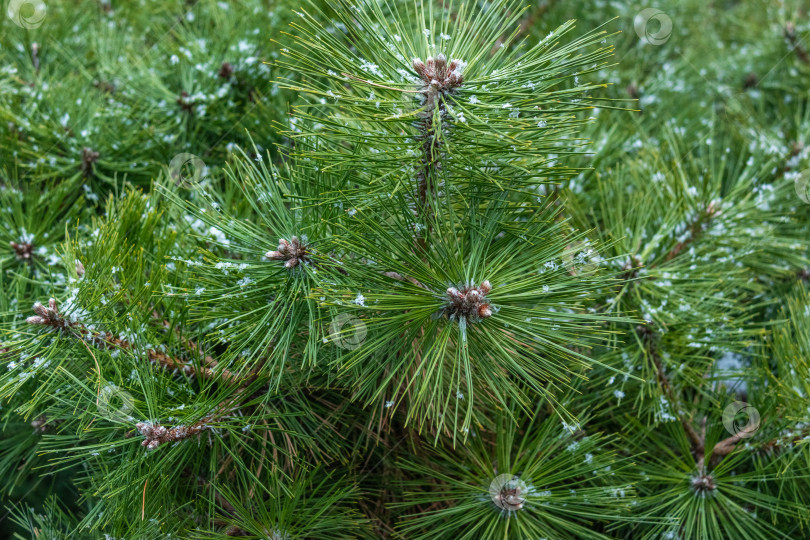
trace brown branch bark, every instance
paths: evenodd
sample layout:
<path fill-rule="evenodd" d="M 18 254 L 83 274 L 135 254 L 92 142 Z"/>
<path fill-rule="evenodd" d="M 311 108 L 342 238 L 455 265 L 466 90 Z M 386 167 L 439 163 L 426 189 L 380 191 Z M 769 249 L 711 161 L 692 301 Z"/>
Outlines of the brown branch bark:
<path fill-rule="evenodd" d="M 135 349 L 129 341 L 109 333 L 90 329 L 83 323 L 66 319 L 59 311 L 56 300 L 51 298 L 47 307 L 39 303 L 35 303 L 34 310 L 37 315 L 26 319 L 29 324 L 49 327 L 60 332 L 86 340 L 98 348 L 110 350 L 119 349 L 131 352 Z M 187 375 L 194 376 L 198 375 L 204 378 L 211 379 L 221 378 L 227 381 L 236 381 L 239 377 L 227 370 L 215 370 L 210 367 L 198 367 L 191 363 L 152 348 L 145 351 L 150 362 L 172 370 L 177 370 Z"/>
<path fill-rule="evenodd" d="M 735 448 L 737 443 L 748 435 L 752 434 L 758 430 L 760 424 L 749 424 L 738 433 L 731 436 L 715 444 L 712 450 L 712 457 L 723 457 L 731 453 Z"/>
<path fill-rule="evenodd" d="M 409 276 L 403 276 L 396 272 L 390 271 L 382 273 L 386 276 L 399 281 L 405 282 L 409 282 L 416 286 L 426 290 L 430 290 L 426 286 L 414 278 Z"/>
<path fill-rule="evenodd" d="M 667 254 L 664 259 L 664 263 L 670 261 L 687 248 L 700 236 L 708 222 L 719 213 L 719 208 L 713 203 L 709 203 L 705 209 L 699 213 L 696 219 L 691 224 L 689 228 L 689 236 L 684 240 L 676 244 Z"/>
<path fill-rule="evenodd" d="M 810 55 L 804 48 L 801 43 L 802 40 L 799 40 L 797 35 L 795 26 L 793 22 L 788 22 L 785 27 L 784 31 L 784 35 L 793 50 L 801 62 L 810 65 Z"/>
<path fill-rule="evenodd" d="M 416 231 L 416 249 L 424 253 L 426 246 L 426 238 L 431 232 L 431 220 L 434 211 L 431 204 L 431 199 L 438 195 L 436 177 L 442 166 L 441 162 L 443 118 L 446 113 L 446 99 L 463 84 L 463 76 L 460 72 L 464 63 L 456 59 L 448 59 L 441 53 L 434 58 L 429 56 L 423 63 L 420 59 L 414 59 L 413 68 L 424 84 L 419 92 L 423 95 L 424 103 L 417 126 L 419 133 L 418 138 L 421 142 L 422 155 L 420 168 L 417 172 L 417 215 L 427 220 L 426 231 Z"/>
<path fill-rule="evenodd" d="M 655 341 L 654 331 L 646 326 L 639 325 L 636 330 L 639 335 L 645 344 L 647 351 L 655 366 L 658 382 L 672 406 L 685 432 L 691 443 L 693 453 L 700 466 L 702 467 L 705 450 L 704 446 L 705 442 L 705 418 L 703 428 L 704 432 L 703 435 L 699 434 L 692 425 L 690 421 L 681 414 L 680 400 L 676 394 L 674 389 L 666 376 Z"/>
<path fill-rule="evenodd" d="M 761 451 L 766 452 L 773 450 L 776 448 L 789 445 L 793 445 L 810 436 L 810 427 L 806 427 L 801 430 L 799 434 L 790 438 L 785 441 L 781 441 L 777 438 L 770 441 L 763 445 L 760 449 Z"/>

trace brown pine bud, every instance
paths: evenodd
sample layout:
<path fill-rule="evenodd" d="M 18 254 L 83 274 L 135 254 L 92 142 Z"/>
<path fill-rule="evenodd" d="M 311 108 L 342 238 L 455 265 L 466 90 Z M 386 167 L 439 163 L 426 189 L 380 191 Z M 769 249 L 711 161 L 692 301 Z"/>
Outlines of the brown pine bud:
<path fill-rule="evenodd" d="M 50 298 L 47 307 L 37 301 L 33 306 L 33 310 L 37 315 L 26 319 L 27 324 L 42 325 L 48 325 L 60 327 L 64 327 L 66 323 L 59 313 L 56 300 L 54 298 Z"/>
<path fill-rule="evenodd" d="M 415 58 L 412 65 L 414 69 L 421 79 L 425 79 L 426 68 L 425 64 L 419 59 Z"/>
<path fill-rule="evenodd" d="M 308 252 L 306 247 L 297 236 L 292 236 L 289 241 L 283 238 L 279 240 L 277 251 L 268 251 L 265 255 L 266 258 L 273 260 L 281 260 L 285 261 L 285 268 L 290 269 L 295 267 L 300 264 L 308 262 Z"/>
<path fill-rule="evenodd" d="M 98 160 L 100 156 L 99 152 L 97 152 L 88 147 L 84 147 L 82 151 L 82 158 L 81 167 L 82 173 L 84 177 L 88 177 L 92 174 L 94 165 Z"/>
<path fill-rule="evenodd" d="M 19 260 L 29 260 L 32 258 L 34 247 L 32 243 L 28 242 L 17 243 L 11 240 L 10 245 L 15 252 L 16 258 Z"/>
<path fill-rule="evenodd" d="M 47 310 L 43 305 L 42 303 L 38 302 L 36 302 L 33 307 L 33 311 L 42 317 L 47 318 L 48 314 Z"/>
<path fill-rule="evenodd" d="M 221 66 L 220 71 L 219 69 L 218 76 L 221 78 L 226 79 L 230 78 L 233 73 L 234 73 L 234 69 L 232 65 L 228 62 L 224 62 Z"/>
<path fill-rule="evenodd" d="M 492 290 L 490 282 L 485 280 L 480 286 L 475 286 L 471 284 L 455 287 L 449 287 L 446 291 L 448 301 L 443 310 L 444 314 L 451 320 L 464 321 L 468 323 L 473 323 L 478 322 L 492 315 L 492 309 L 488 300 L 485 295 Z"/>
<path fill-rule="evenodd" d="M 31 422 L 31 425 L 34 429 L 36 433 L 44 433 L 47 429 L 48 420 L 47 416 L 43 414 L 38 417 Z"/>
<path fill-rule="evenodd" d="M 743 89 L 746 90 L 756 87 L 759 83 L 759 79 L 755 73 L 749 72 L 745 77 L 743 83 Z"/>
<path fill-rule="evenodd" d="M 435 61 L 436 70 L 439 72 L 444 71 L 447 66 L 447 62 L 446 58 L 444 54 L 441 53 L 436 56 Z"/>
<path fill-rule="evenodd" d="M 419 91 L 423 94 L 425 110 L 423 114 L 427 115 L 437 104 L 440 95 L 454 91 L 463 81 L 461 70 L 464 61 L 453 59 L 449 61 L 444 54 L 440 53 L 433 57 L 428 57 L 424 63 L 418 58 L 413 60 L 413 66 L 425 86 Z"/>
<path fill-rule="evenodd" d="M 483 298 L 482 297 L 481 291 L 480 291 L 476 289 L 472 289 L 467 292 L 466 296 L 466 300 L 469 302 L 474 303 L 479 301 Z"/>

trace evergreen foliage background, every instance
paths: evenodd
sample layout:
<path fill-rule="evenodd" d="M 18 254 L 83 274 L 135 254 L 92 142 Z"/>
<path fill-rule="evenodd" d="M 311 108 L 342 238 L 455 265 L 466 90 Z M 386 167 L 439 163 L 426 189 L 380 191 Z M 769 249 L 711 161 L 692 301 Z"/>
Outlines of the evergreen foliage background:
<path fill-rule="evenodd" d="M 810 538 L 810 315 L 808 243 L 810 198 L 810 5 L 799 0 L 612 2 L 409 0 L 169 0 L 6 1 L 0 28 L 0 512 L 0 530 L 9 538 L 145 539 L 170 538 L 517 538 Z"/>

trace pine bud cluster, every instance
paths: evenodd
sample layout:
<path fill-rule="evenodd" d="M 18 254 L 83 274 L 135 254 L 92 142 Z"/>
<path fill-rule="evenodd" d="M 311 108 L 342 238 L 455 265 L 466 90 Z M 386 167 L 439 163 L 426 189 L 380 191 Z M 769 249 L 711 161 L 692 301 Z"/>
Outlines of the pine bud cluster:
<path fill-rule="evenodd" d="M 29 242 L 24 242 L 18 243 L 11 240 L 10 245 L 14 250 L 16 256 L 18 260 L 30 260 L 32 256 L 33 252 L 33 244 Z"/>
<path fill-rule="evenodd" d="M 144 422 L 137 422 L 136 427 L 144 438 L 141 444 L 151 451 L 163 444 L 182 440 L 198 434 L 207 429 L 208 425 L 202 422 L 189 426 L 179 426 L 172 428 L 167 428 L 159 424 L 155 424 Z"/>
<path fill-rule="evenodd" d="M 31 425 L 34 429 L 35 433 L 45 433 L 47 429 L 48 424 L 48 420 L 47 416 L 43 414 L 39 416 L 32 421 L 31 420 Z"/>
<path fill-rule="evenodd" d="M 37 315 L 29 317 L 25 320 L 28 324 L 37 325 L 44 325 L 56 327 L 62 327 L 66 325 L 65 321 L 59 313 L 56 300 L 52 297 L 48 302 L 48 307 L 45 307 L 41 302 L 36 302 L 33 307 L 33 310 Z"/>
<path fill-rule="evenodd" d="M 435 88 L 437 92 L 450 91 L 462 85 L 463 81 L 461 70 L 464 61 L 453 59 L 448 63 L 445 55 L 440 53 L 434 58 L 429 56 L 424 63 L 419 58 L 413 59 L 413 67 L 427 87 Z"/>
<path fill-rule="evenodd" d="M 309 262 L 307 248 L 297 236 L 292 236 L 291 241 L 281 238 L 276 251 L 268 251 L 265 255 L 268 259 L 275 260 L 282 260 L 286 261 L 284 266 L 290 270 L 298 265 Z"/>
<path fill-rule="evenodd" d="M 460 60 L 451 60 L 449 64 L 444 54 L 439 54 L 434 58 L 429 56 L 425 62 L 417 58 L 413 60 L 413 68 L 425 84 L 421 91 L 424 97 L 425 113 L 429 115 L 439 101 L 439 95 L 450 93 L 462 85 L 463 79 L 461 72 L 464 62 Z"/>
<path fill-rule="evenodd" d="M 488 280 L 484 280 L 479 286 L 469 285 L 462 287 L 451 287 L 447 289 L 446 295 L 449 302 L 443 310 L 450 320 L 459 320 L 463 319 L 468 322 L 478 322 L 491 316 L 492 310 L 490 303 L 486 296 L 491 290 L 491 285 Z"/>
<path fill-rule="evenodd" d="M 702 473 L 691 478 L 691 488 L 696 494 L 704 497 L 715 491 L 717 487 L 714 477 L 711 475 Z"/>

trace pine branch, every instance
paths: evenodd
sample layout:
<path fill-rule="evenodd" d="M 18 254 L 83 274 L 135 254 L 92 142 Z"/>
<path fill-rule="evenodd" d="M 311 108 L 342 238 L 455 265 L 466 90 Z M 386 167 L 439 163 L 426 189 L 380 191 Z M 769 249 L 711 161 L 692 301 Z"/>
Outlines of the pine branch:
<path fill-rule="evenodd" d="M 416 286 L 426 290 L 430 290 L 426 286 L 414 278 L 409 276 L 403 276 L 396 272 L 390 271 L 388 272 L 383 272 L 383 276 L 384 275 L 393 279 L 404 282 L 409 282 Z"/>
<path fill-rule="evenodd" d="M 654 364 L 659 384 L 670 402 L 682 426 L 692 445 L 692 450 L 696 458 L 702 462 L 704 451 L 704 436 L 699 435 L 688 419 L 683 416 L 682 411 L 681 402 L 666 375 L 661 360 L 655 340 L 655 332 L 647 326 L 640 325 L 636 327 L 636 332 L 641 338 L 646 347 L 647 352 Z"/>
<path fill-rule="evenodd" d="M 807 441 L 810 436 L 810 425 L 801 429 L 798 434 L 792 436 L 786 440 L 776 438 L 766 443 L 759 448 L 763 452 L 768 452 L 776 448 L 795 445 L 801 441 Z"/>
<path fill-rule="evenodd" d="M 759 423 L 750 423 L 737 433 L 727 438 L 720 441 L 713 446 L 712 451 L 712 458 L 719 457 L 723 457 L 733 452 L 738 442 L 743 439 L 748 437 L 754 433 L 759 429 Z"/>
<path fill-rule="evenodd" d="M 796 31 L 795 25 L 791 20 L 785 25 L 784 32 L 784 36 L 788 41 L 792 49 L 796 54 L 800 61 L 810 66 L 810 55 L 801 44 L 801 40 L 799 40 Z"/>
<path fill-rule="evenodd" d="M 180 441 L 197 435 L 211 428 L 211 423 L 217 418 L 212 414 L 188 426 L 178 426 L 171 428 L 167 428 L 159 424 L 153 424 L 145 422 L 137 422 L 136 427 L 144 437 L 142 445 L 152 450 L 163 444 Z"/>
<path fill-rule="evenodd" d="M 31 44 L 31 60 L 35 70 L 36 75 L 38 76 L 40 72 L 39 46 L 38 43 L 35 42 Z"/>
<path fill-rule="evenodd" d="M 88 328 L 85 324 L 65 318 L 58 310 L 56 299 L 50 298 L 47 307 L 37 301 L 32 310 L 37 314 L 26 319 L 27 324 L 48 327 L 56 330 L 67 336 L 77 337 L 87 341 L 99 348 L 111 350 L 118 349 L 133 352 L 134 348 L 132 344 L 126 340 L 109 333 Z M 208 367 L 195 367 L 193 363 L 184 361 L 162 352 L 150 348 L 145 351 L 150 362 L 171 370 L 176 370 L 188 376 L 198 376 L 212 380 L 223 379 L 227 381 L 237 381 L 239 377 L 227 370 L 216 371 Z"/>
<path fill-rule="evenodd" d="M 686 239 L 677 243 L 667 254 L 664 258 L 664 262 L 672 260 L 692 243 L 696 241 L 699 237 L 706 229 L 711 219 L 720 213 L 717 203 L 710 202 L 703 211 L 699 213 L 689 226 L 689 233 Z"/>
<path fill-rule="evenodd" d="M 697 431 L 683 414 L 681 402 L 666 375 L 654 339 L 654 332 L 645 326 L 638 326 L 636 330 L 646 343 L 648 353 L 653 361 L 661 388 L 675 409 L 676 414 L 692 446 L 692 452 L 696 460 L 699 473 L 698 486 L 702 489 L 715 489 L 709 485 L 711 481 L 705 472 L 705 458 L 706 450 L 705 446 L 707 417 L 703 417 L 701 424 L 701 433 Z M 745 427 L 731 436 L 716 443 L 711 450 L 712 462 L 716 464 L 720 459 L 733 452 L 738 442 L 756 432 L 759 428 L 759 422 L 751 422 Z"/>
<path fill-rule="evenodd" d="M 255 370 L 244 384 L 237 389 L 232 396 L 217 405 L 209 414 L 189 425 L 181 425 L 169 428 L 163 426 L 159 423 L 145 422 L 136 422 L 136 427 L 144 438 L 141 445 L 152 451 L 164 444 L 177 442 L 200 435 L 204 432 L 214 428 L 214 424 L 228 416 L 240 407 L 251 394 L 248 392 L 250 383 L 255 379 Z"/>
<path fill-rule="evenodd" d="M 417 246 L 424 252 L 426 245 L 426 238 L 431 232 L 433 213 L 431 201 L 438 196 L 437 184 L 438 176 L 442 169 L 442 157 L 443 119 L 447 114 L 446 101 L 463 85 L 463 76 L 461 70 L 464 64 L 463 60 L 451 59 L 449 63 L 444 54 L 440 53 L 434 58 L 429 56 L 424 63 L 418 58 L 413 60 L 413 68 L 425 86 L 420 90 L 423 101 L 423 108 L 420 113 L 421 120 L 416 123 L 418 134 L 417 140 L 421 140 L 421 167 L 417 173 L 417 214 L 427 221 L 425 234 L 417 233 Z"/>
<path fill-rule="evenodd" d="M 213 370 L 219 363 L 211 356 L 204 353 L 204 352 L 197 343 L 189 338 L 182 336 L 181 329 L 182 328 L 176 327 L 174 332 L 185 348 L 196 356 L 200 357 L 207 367 Z M 164 329 L 169 330 L 173 325 L 167 320 L 162 319 L 161 315 L 157 311 L 153 311 L 152 315 L 154 320 L 159 320 Z"/>

